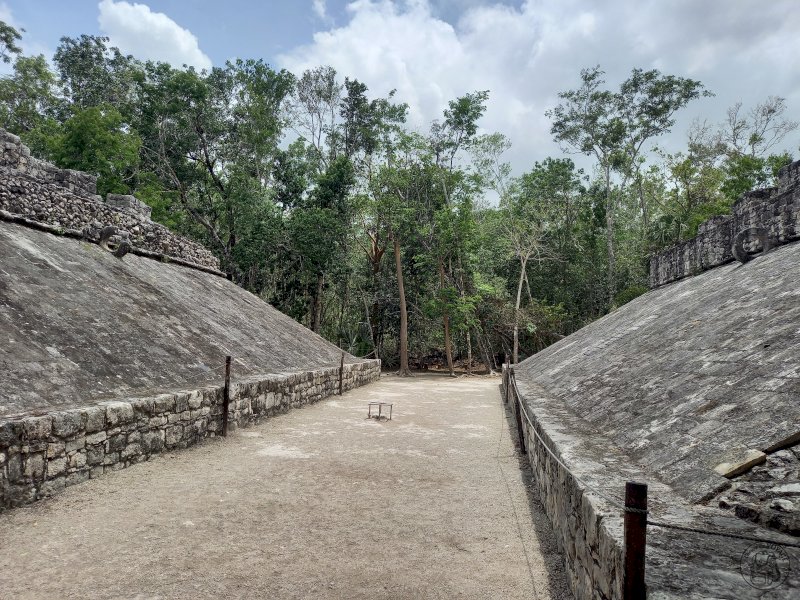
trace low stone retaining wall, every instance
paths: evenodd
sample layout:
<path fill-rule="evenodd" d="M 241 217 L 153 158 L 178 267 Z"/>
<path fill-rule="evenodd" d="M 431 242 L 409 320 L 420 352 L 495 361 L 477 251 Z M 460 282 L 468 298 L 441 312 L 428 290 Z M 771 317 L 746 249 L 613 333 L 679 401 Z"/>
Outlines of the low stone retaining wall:
<path fill-rule="evenodd" d="M 118 470 L 146 460 L 162 452 L 188 447 L 206 438 L 220 435 L 222 430 L 223 387 L 219 386 L 122 401 L 108 401 L 96 405 L 38 415 L 26 416 L 0 423 L 0 509 L 23 505 L 58 492 L 68 486 L 100 476 L 107 470 Z M 231 383 L 229 413 L 229 430 L 250 425 L 277 413 L 321 400 L 339 391 L 339 366 L 302 373 L 272 375 L 262 378 Z M 372 360 L 344 365 L 342 387 L 346 391 L 377 380 L 380 375 L 380 361 Z"/>
<path fill-rule="evenodd" d="M 533 414 L 527 413 L 531 421 L 520 415 L 527 457 L 533 471 L 533 479 L 546 513 L 552 525 L 559 549 L 564 556 L 567 580 L 576 600 L 621 600 L 623 580 L 623 551 L 622 518 L 609 516 L 607 509 L 598 504 L 603 501 L 589 494 L 569 471 L 563 468 L 547 451 L 531 429 L 532 424 L 536 432 L 561 461 L 566 461 L 555 440 L 557 434 Z M 518 399 L 509 378 L 509 371 L 504 365 L 502 390 L 516 419 L 518 407 Z"/>
<path fill-rule="evenodd" d="M 774 244 L 784 244 L 800 238 L 800 160 L 780 169 L 777 187 L 744 194 L 734 205 L 730 216 L 716 216 L 700 225 L 697 236 L 652 256 L 650 260 L 650 287 L 654 288 L 665 284 L 733 261 L 732 244 L 737 233 L 752 227 L 760 227 L 767 230 Z M 756 251 L 756 239 L 750 239 L 745 242 L 745 250 Z"/>

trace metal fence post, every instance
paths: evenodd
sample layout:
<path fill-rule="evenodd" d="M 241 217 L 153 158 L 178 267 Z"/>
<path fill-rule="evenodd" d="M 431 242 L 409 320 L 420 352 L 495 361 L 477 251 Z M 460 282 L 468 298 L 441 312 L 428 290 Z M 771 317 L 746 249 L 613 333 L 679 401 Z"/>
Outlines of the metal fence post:
<path fill-rule="evenodd" d="M 647 509 L 647 484 L 630 481 L 625 485 L 625 509 L 634 509 L 636 512 L 626 510 L 624 517 L 624 585 L 623 600 L 646 600 L 645 573 L 645 564 Z"/>
<path fill-rule="evenodd" d="M 223 394 L 223 412 L 222 416 L 223 422 L 222 434 L 226 438 L 228 429 L 228 420 L 230 396 L 230 378 L 231 356 L 226 356 L 225 371 L 225 380 Z"/>
<path fill-rule="evenodd" d="M 504 404 L 508 405 L 509 389 L 508 363 L 504 363 L 502 372 L 504 389 L 503 392 L 503 400 Z"/>
<path fill-rule="evenodd" d="M 515 375 L 513 367 L 509 367 L 509 385 L 513 387 L 513 408 L 515 415 L 517 427 L 521 454 L 527 454 L 526 444 L 522 419 L 522 400 L 518 393 L 518 390 L 515 383 Z"/>

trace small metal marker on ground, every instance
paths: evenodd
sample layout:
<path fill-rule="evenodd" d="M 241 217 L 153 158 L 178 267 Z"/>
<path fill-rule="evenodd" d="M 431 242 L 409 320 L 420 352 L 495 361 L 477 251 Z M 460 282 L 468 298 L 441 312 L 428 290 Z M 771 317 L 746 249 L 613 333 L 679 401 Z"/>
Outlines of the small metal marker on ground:
<path fill-rule="evenodd" d="M 368 407 L 368 418 L 374 418 L 378 420 L 384 419 L 391 420 L 392 418 L 393 403 L 380 402 L 374 401 L 376 402 L 369 402 Z M 389 406 L 389 416 L 387 417 L 382 414 L 383 408 Z M 373 415 L 372 412 L 373 407 L 377 407 L 378 411 L 376 415 Z"/>
<path fill-rule="evenodd" d="M 231 356 L 226 356 L 225 371 L 225 380 L 223 394 L 223 411 L 222 418 L 223 422 L 222 433 L 223 437 L 227 437 L 230 394 L 230 378 Z"/>

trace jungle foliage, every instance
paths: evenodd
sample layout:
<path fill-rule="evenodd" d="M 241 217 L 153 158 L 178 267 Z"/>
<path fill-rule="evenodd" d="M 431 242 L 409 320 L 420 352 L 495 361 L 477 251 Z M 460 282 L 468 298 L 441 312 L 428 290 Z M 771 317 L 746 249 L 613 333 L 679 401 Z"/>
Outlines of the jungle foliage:
<path fill-rule="evenodd" d="M 773 96 L 749 110 L 735 103 L 719 124 L 694 123 L 681 153 L 658 150 L 658 140 L 675 126 L 675 117 L 686 105 L 710 93 L 699 81 L 635 68 L 618 88 L 609 87 L 599 66 L 582 70 L 575 89 L 561 92 L 558 105 L 548 112 L 554 137 L 566 155 L 533 161 L 528 172 L 515 177 L 503 157 L 512 142 L 499 133 L 481 133 L 490 91 L 477 90 L 451 100 L 439 119 L 420 132 L 406 125 L 408 107 L 393 93 L 375 97 L 364 83 L 324 66 L 298 74 L 274 69 L 260 60 L 239 60 L 201 72 L 125 56 L 100 36 L 63 37 L 50 63 L 42 56 L 24 56 L 19 48 L 20 32 L 0 22 L 0 60 L 13 63 L 13 72 L 0 80 L 0 126 L 20 136 L 35 154 L 61 166 L 97 173 L 99 192 L 132 193 L 152 206 L 154 219 L 211 247 L 236 282 L 355 355 L 377 357 L 403 372 L 434 359 L 452 371 L 458 360 L 496 368 L 506 354 L 520 360 L 646 291 L 648 255 L 694 235 L 703 219 L 728 212 L 740 193 L 773 184 L 778 169 L 792 160 L 780 144 L 799 124 L 787 118 L 785 100 Z M 594 167 L 588 172 L 577 167 L 570 154 L 588 155 Z"/>

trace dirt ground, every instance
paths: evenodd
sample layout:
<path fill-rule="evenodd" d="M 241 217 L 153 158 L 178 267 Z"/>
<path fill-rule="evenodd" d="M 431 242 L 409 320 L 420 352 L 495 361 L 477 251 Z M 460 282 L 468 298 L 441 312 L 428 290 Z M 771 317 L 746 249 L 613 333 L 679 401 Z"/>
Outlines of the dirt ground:
<path fill-rule="evenodd" d="M 69 488 L 57 497 L 0 514 L 0 599 L 73 598 L 77 599 L 322 598 L 338 599 L 415 598 L 523 598 L 540 600 L 570 598 L 548 520 L 526 484 L 530 474 L 521 469 L 498 390 L 498 378 L 422 375 L 408 379 L 385 375 L 380 382 L 280 416 L 234 434 Z M 366 420 L 367 402 L 378 400 L 395 403 L 392 421 Z"/>

